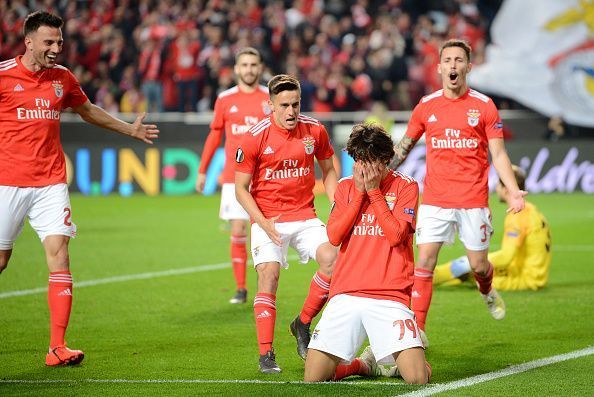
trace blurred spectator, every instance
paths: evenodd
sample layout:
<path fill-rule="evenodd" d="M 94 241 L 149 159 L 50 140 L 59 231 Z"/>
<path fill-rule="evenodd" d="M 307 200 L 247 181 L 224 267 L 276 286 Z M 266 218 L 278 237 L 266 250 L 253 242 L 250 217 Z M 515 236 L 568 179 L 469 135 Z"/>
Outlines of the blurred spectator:
<path fill-rule="evenodd" d="M 422 1 L 388 0 L 298 0 L 294 1 L 274 0 L 188 0 L 181 2 L 170 0 L 136 0 L 50 1 L 0 0 L 0 56 L 3 61 L 22 52 L 22 26 L 24 18 L 34 8 L 49 8 L 65 16 L 66 22 L 63 31 L 66 44 L 60 61 L 74 71 L 80 64 L 88 71 L 79 76 L 87 95 L 96 103 L 96 95 L 105 95 L 101 88 L 106 79 L 112 82 L 109 91 L 117 103 L 136 85 L 141 88 L 150 111 L 174 110 L 189 111 L 212 109 L 214 97 L 234 79 L 226 71 L 234 64 L 234 51 L 247 45 L 258 48 L 268 68 L 262 77 L 282 73 L 295 74 L 303 83 L 303 111 L 331 111 L 368 110 L 372 102 L 381 101 L 391 110 L 409 110 L 421 96 L 438 88 L 440 83 L 436 70 L 438 48 L 442 41 L 453 36 L 465 38 L 472 44 L 475 64 L 482 62 L 489 26 L 501 2 L 490 0 L 434 0 Z"/>

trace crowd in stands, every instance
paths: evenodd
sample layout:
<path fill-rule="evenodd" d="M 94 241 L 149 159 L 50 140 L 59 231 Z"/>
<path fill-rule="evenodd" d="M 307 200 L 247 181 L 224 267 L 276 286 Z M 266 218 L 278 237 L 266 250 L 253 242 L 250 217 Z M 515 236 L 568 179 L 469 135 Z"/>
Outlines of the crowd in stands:
<path fill-rule="evenodd" d="M 23 53 L 22 25 L 27 14 L 35 10 L 46 10 L 57 14 L 65 20 L 63 31 L 65 42 L 60 62 L 72 70 L 90 99 L 110 112 L 167 111 L 207 111 L 212 109 L 217 94 L 234 84 L 233 66 L 235 51 L 246 46 L 255 47 L 262 53 L 266 67 L 265 80 L 277 73 L 290 73 L 302 81 L 302 112 L 368 110 L 374 100 L 384 102 L 390 110 L 410 110 L 420 97 L 441 87 L 436 70 L 439 44 L 444 40 L 453 37 L 466 39 L 473 47 L 475 64 L 482 62 L 490 23 L 502 0 L 231 0 L 104 0 L 70 1 L 0 0 L 0 61 Z"/>

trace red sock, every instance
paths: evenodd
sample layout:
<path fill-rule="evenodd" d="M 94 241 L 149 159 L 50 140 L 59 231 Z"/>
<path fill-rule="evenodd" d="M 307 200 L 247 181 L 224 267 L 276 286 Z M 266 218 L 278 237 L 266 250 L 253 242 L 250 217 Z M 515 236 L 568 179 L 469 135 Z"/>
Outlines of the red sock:
<path fill-rule="evenodd" d="M 254 313 L 256 321 L 257 336 L 259 347 L 260 355 L 264 355 L 267 351 L 271 350 L 274 337 L 274 331 L 276 316 L 276 307 L 275 303 L 276 299 L 275 295 L 264 293 L 257 293 L 254 300 Z"/>
<path fill-rule="evenodd" d="M 244 235 L 232 235 L 230 247 L 233 270 L 237 285 L 237 289 L 246 289 L 246 272 L 247 254 L 246 245 L 247 237 Z"/>
<path fill-rule="evenodd" d="M 304 303 L 304 305 L 300 314 L 300 320 L 305 324 L 309 324 L 312 320 L 322 309 L 328 298 L 330 283 L 330 277 L 325 276 L 318 270 L 314 275 L 310 284 L 309 292 Z"/>
<path fill-rule="evenodd" d="M 349 364 L 342 364 L 337 367 L 335 374 L 332 380 L 337 381 L 349 376 L 354 375 L 368 375 L 368 370 L 366 366 L 362 363 L 360 359 L 356 358 Z"/>
<path fill-rule="evenodd" d="M 50 349 L 65 344 L 65 335 L 67 326 L 68 326 L 72 303 L 72 277 L 70 271 L 61 271 L 59 272 L 51 272 L 49 277 L 48 292 L 48 302 L 50 314 Z"/>
<path fill-rule="evenodd" d="M 481 276 L 475 272 L 473 272 L 474 274 L 475 279 L 477 282 L 480 292 L 484 295 L 488 294 L 491 290 L 492 286 L 493 272 L 493 267 L 491 263 L 489 261 L 489 267 L 485 276 Z"/>
<path fill-rule="evenodd" d="M 416 318 L 417 324 L 421 330 L 425 330 L 425 324 L 432 296 L 433 288 L 433 271 L 417 268 L 414 271 L 414 280 L 412 296 L 412 307 Z"/>

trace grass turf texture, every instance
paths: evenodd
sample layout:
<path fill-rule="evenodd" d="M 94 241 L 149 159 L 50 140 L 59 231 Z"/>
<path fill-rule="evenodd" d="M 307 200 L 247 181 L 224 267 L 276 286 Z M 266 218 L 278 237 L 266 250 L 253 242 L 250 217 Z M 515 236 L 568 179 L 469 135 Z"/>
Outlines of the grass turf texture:
<path fill-rule="evenodd" d="M 343 383 L 329 385 L 226 383 L 97 383 L 90 380 L 253 380 L 289 382 L 302 380 L 303 364 L 296 354 L 294 339 L 288 334 L 288 325 L 300 309 L 316 264 L 301 266 L 293 258 L 289 271 L 282 271 L 277 299 L 277 321 L 275 347 L 282 374 L 274 376 L 260 374 L 257 369 L 258 356 L 251 299 L 255 290 L 255 271 L 248 271 L 249 296 L 247 305 L 227 304 L 235 289 L 231 268 L 76 288 L 73 310 L 67 337 L 70 346 L 86 351 L 85 361 L 78 367 L 48 368 L 43 365 L 48 342 L 48 313 L 45 293 L 0 299 L 1 334 L 0 343 L 0 395 L 144 395 L 149 394 L 182 395 L 302 396 L 339 395 L 391 396 L 425 388 L 417 386 L 378 384 L 382 381 L 400 382 L 394 379 L 367 380 L 355 377 Z M 507 318 L 499 323 L 491 319 L 477 291 L 469 286 L 436 288 L 426 330 L 432 344 L 426 355 L 433 368 L 433 383 L 445 383 L 506 368 L 511 365 L 578 350 L 593 345 L 594 298 L 592 294 L 594 251 L 591 235 L 594 219 L 591 195 L 530 195 L 552 224 L 554 258 L 548 288 L 538 292 L 502 292 L 508 308 Z M 71 265 L 75 282 L 228 262 L 228 236 L 222 223 L 217 218 L 219 197 L 87 197 L 72 195 L 73 218 L 79 227 L 79 235 L 70 245 Z M 592 392 L 593 355 L 444 393 L 451 395 L 586 395 Z M 47 271 L 41 244 L 28 225 L 16 243 L 10 266 L 0 277 L 0 293 L 47 286 Z M 493 246 L 499 245 L 505 207 L 491 199 L 495 230 Z M 442 250 L 440 263 L 463 253 L 460 243 Z M 321 219 L 327 219 L 328 205 L 324 197 L 317 198 Z M 47 381 L 63 379 L 67 383 L 9 383 L 5 380 Z"/>

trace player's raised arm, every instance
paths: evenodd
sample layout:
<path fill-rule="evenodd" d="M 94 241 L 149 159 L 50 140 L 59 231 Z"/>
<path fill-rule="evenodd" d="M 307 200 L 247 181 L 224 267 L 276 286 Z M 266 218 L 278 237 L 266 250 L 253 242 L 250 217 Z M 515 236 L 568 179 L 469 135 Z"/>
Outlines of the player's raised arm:
<path fill-rule="evenodd" d="M 418 140 L 411 138 L 405 135 L 403 137 L 394 147 L 395 154 L 394 159 L 391 165 L 392 168 L 397 169 L 405 160 L 412 149 L 415 145 Z"/>
<path fill-rule="evenodd" d="M 100 107 L 87 100 L 81 105 L 72 108 L 75 112 L 79 114 L 84 121 L 97 126 L 124 134 L 152 145 L 154 139 L 158 138 L 160 132 L 155 124 L 143 124 L 146 113 L 139 115 L 133 123 L 128 123 L 113 116 Z"/>

